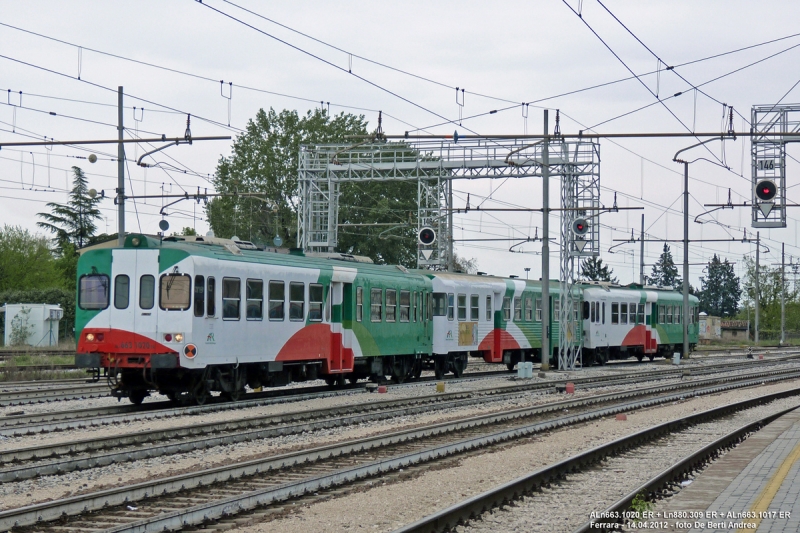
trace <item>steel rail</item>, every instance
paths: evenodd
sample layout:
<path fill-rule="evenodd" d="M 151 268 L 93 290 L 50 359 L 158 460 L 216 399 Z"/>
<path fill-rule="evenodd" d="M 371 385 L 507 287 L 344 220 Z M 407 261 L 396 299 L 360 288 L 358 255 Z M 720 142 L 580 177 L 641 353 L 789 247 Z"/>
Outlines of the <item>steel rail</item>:
<path fill-rule="evenodd" d="M 531 435 L 535 433 L 618 413 L 682 399 L 688 396 L 714 393 L 741 387 L 761 384 L 778 378 L 752 380 L 734 385 L 720 385 L 610 406 L 594 411 L 534 423 L 468 437 L 416 451 L 378 460 L 371 460 L 374 449 L 408 443 L 416 450 L 420 439 L 439 437 L 458 431 L 475 431 L 493 420 L 497 423 L 519 421 L 521 413 L 487 415 L 454 422 L 446 422 L 408 430 L 259 459 L 92 493 L 0 512 L 0 531 L 35 523 L 40 530 L 46 522 L 68 516 L 130 503 L 155 496 L 167 495 L 215 483 L 234 482 L 244 476 L 260 475 L 258 481 L 268 472 L 331 458 L 341 458 L 349 454 L 369 452 L 369 462 L 323 474 L 319 474 L 253 491 L 252 486 L 243 494 L 178 510 L 163 512 L 149 518 L 111 528 L 106 531 L 118 533 L 172 530 L 188 525 L 197 524 L 263 505 L 416 464 Z M 800 387 L 769 396 L 776 397 L 800 394 Z"/>
<path fill-rule="evenodd" d="M 745 438 L 749 434 L 757 431 L 764 426 L 799 408 L 794 406 L 745 425 L 721 437 L 686 457 L 673 466 L 661 472 L 610 506 L 603 512 L 603 516 L 615 517 L 620 512 L 629 509 L 634 498 L 641 493 L 651 494 L 659 491 L 671 484 L 684 480 L 688 474 L 699 469 L 715 458 L 720 450 L 730 448 Z M 574 533 L 585 533 L 589 531 L 607 531 L 607 529 L 595 526 L 589 521 L 577 528 Z M 620 519 L 610 518 L 603 521 L 623 523 Z"/>
<path fill-rule="evenodd" d="M 12 406 L 24 404 L 39 403 L 72 399 L 79 399 L 95 397 L 108 396 L 108 386 L 105 384 L 87 384 L 79 386 L 60 388 L 45 388 L 37 390 L 28 390 L 4 392 L 0 393 L 0 407 Z"/>
<path fill-rule="evenodd" d="M 297 393 L 293 389 L 249 394 L 244 399 L 237 402 L 217 402 L 201 406 L 176 407 L 169 402 L 147 403 L 140 406 L 127 405 L 35 414 L 0 417 L 0 436 L 16 436 L 34 433 L 65 430 L 147 419 L 198 414 L 261 406 L 270 404 L 334 396 L 364 391 L 362 383 L 351 389 L 331 389 L 327 387 L 308 387 Z M 546 389 L 572 382 L 579 386 L 590 384 L 616 381 L 622 378 L 618 375 L 565 378 L 544 382 L 528 383 L 510 386 L 521 390 L 532 391 Z M 793 359 L 789 357 L 760 361 L 751 361 L 704 366 L 688 371 L 697 375 L 756 365 L 776 365 Z M 628 381 L 638 379 L 643 381 L 682 376 L 687 372 L 687 368 L 671 368 L 667 370 L 658 370 L 632 373 Z M 480 389 L 462 393 L 451 393 L 432 395 L 440 398 L 452 394 L 490 394 L 494 392 L 506 392 L 512 389 L 501 387 L 494 387 L 490 389 Z M 419 387 L 420 381 L 398 385 L 391 388 Z M 491 377 L 508 375 L 505 371 L 490 372 Z M 274 397 L 282 398 L 275 401 Z"/>
<path fill-rule="evenodd" d="M 733 412 L 749 408 L 765 402 L 800 394 L 800 388 L 725 405 L 661 424 L 621 438 L 563 460 L 461 502 L 396 530 L 392 533 L 436 533 L 448 530 L 478 517 L 484 512 L 508 503 L 535 491 L 551 482 L 595 464 L 607 457 L 647 443 L 662 436 L 683 430 L 688 426 L 727 415 Z M 765 417 L 760 420 L 744 426 L 708 445 L 672 467 L 610 507 L 608 511 L 627 508 L 635 496 L 653 483 L 653 486 L 681 476 L 721 448 L 729 445 L 746 434 L 798 408 L 793 407 Z M 590 532 L 591 523 L 586 523 L 576 533 Z"/>
<path fill-rule="evenodd" d="M 201 406 L 176 407 L 169 402 L 147 403 L 141 406 L 126 405 L 32 414 L 18 414 L 0 417 L 0 436 L 18 436 L 34 433 L 65 430 L 140 420 L 207 413 L 325 397 L 362 392 L 361 388 L 357 386 L 352 389 L 338 390 L 325 387 L 307 387 L 298 394 L 293 390 L 265 391 L 252 398 L 234 403 L 228 402 L 213 403 Z M 622 383 L 627 379 L 618 376 L 608 375 L 530 383 L 505 387 L 473 390 L 470 394 L 491 394 L 497 392 L 507 392 L 513 389 L 534 391 L 562 385 L 571 380 L 581 389 L 613 382 Z M 658 379 L 673 376 L 685 376 L 688 371 L 696 375 L 711 374 L 733 368 L 752 366 L 754 361 L 709 365 L 692 370 L 674 369 L 632 373 L 627 381 Z M 793 359 L 793 356 L 755 363 L 771 366 Z M 421 385 L 416 382 L 393 387 L 412 387 Z M 432 395 L 441 398 L 455 393 Z"/>
<path fill-rule="evenodd" d="M 308 432 L 430 412 L 431 408 L 444 409 L 487 403 L 487 396 L 468 393 L 458 393 L 448 398 L 436 396 L 390 400 L 354 406 L 341 406 L 324 409 L 313 409 L 286 414 L 185 426 L 105 437 L 76 440 L 55 444 L 18 448 L 0 452 L 0 465 L 14 465 L 0 468 L 0 483 L 13 482 L 45 475 L 59 475 L 68 472 L 180 453 L 186 453 L 218 446 Z M 517 411 L 531 416 L 567 408 L 572 408 L 719 383 L 792 373 L 800 376 L 799 370 L 781 370 L 761 373 L 757 375 L 721 377 L 692 382 L 675 383 L 652 388 L 643 388 L 603 394 L 580 399 L 554 402 L 533 409 L 523 408 L 506 412 L 513 415 Z M 518 397 L 521 391 L 492 395 L 489 401 L 502 401 L 511 397 Z M 30 464 L 18 464 L 45 460 L 56 456 L 59 460 Z M 104 453 L 96 453 L 104 450 L 114 450 Z"/>

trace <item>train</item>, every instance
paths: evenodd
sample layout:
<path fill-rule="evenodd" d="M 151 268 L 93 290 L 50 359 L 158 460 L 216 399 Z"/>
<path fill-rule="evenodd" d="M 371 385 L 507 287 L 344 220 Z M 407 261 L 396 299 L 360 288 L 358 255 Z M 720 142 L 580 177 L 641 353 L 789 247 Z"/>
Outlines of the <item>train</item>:
<path fill-rule="evenodd" d="M 122 246 L 100 245 L 82 250 L 77 267 L 76 322 L 76 365 L 106 376 L 113 395 L 138 404 L 155 391 L 177 402 L 205 403 L 214 392 L 230 400 L 239 400 L 246 391 L 323 378 L 331 387 L 362 379 L 403 381 L 418 378 L 424 370 L 431 370 L 440 378 L 449 373 L 461 377 L 471 358 L 507 366 L 510 371 L 521 361 L 542 361 L 542 281 L 424 270 L 372 263 L 369 259 L 340 253 L 305 253 L 296 249 L 260 248 L 246 241 L 203 236 L 156 237 L 142 234 L 128 234 Z M 576 287 L 578 335 L 582 337 L 584 366 L 634 356 L 640 359 L 682 350 L 681 314 L 677 309 L 680 293 L 662 288 L 587 282 Z M 559 283 L 551 281 L 550 326 L 553 338 L 558 339 Z M 690 344 L 697 344 L 697 298 L 691 296 L 689 320 Z M 547 356 L 555 363 L 557 345 Z"/>

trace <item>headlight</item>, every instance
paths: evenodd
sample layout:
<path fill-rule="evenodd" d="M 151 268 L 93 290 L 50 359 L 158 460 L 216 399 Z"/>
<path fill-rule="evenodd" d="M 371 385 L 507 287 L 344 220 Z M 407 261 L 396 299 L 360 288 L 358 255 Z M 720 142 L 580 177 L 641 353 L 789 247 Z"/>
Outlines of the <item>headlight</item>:
<path fill-rule="evenodd" d="M 181 342 L 183 341 L 183 334 L 179 333 L 176 333 L 174 337 L 176 342 L 180 343 Z"/>
<path fill-rule="evenodd" d="M 93 333 L 90 333 L 86 334 L 86 339 L 88 342 L 92 342 L 95 340 L 95 336 Z"/>

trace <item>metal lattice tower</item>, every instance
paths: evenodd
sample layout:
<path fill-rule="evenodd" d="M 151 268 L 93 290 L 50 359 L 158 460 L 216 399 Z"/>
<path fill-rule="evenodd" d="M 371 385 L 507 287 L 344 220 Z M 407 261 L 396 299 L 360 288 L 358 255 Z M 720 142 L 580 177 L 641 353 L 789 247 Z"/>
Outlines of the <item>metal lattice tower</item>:
<path fill-rule="evenodd" d="M 561 205 L 563 209 L 561 216 L 561 254 L 560 287 L 558 315 L 559 325 L 559 368 L 572 370 L 581 358 L 582 338 L 578 334 L 581 318 L 580 297 L 575 295 L 575 287 L 577 279 L 576 270 L 579 266 L 580 258 L 599 255 L 599 220 L 600 196 L 599 167 L 600 163 L 599 144 L 591 142 L 563 142 L 559 144 L 551 144 L 552 150 L 550 157 L 551 164 L 555 161 L 560 165 L 561 183 Z M 587 219 L 589 230 L 583 238 L 577 237 L 573 231 L 573 223 L 580 218 Z"/>
<path fill-rule="evenodd" d="M 787 138 L 779 134 L 796 134 L 800 132 L 800 105 L 765 106 L 754 106 L 751 111 L 752 137 L 751 147 L 752 205 L 752 227 L 758 228 L 765 227 L 786 227 L 786 142 L 798 142 L 796 137 Z M 761 202 L 757 197 L 755 191 L 757 182 L 766 179 L 775 182 L 777 192 L 772 202 Z"/>
<path fill-rule="evenodd" d="M 300 148 L 298 168 L 300 203 L 298 218 L 298 246 L 309 251 L 333 251 L 338 242 L 338 212 L 340 183 L 362 181 L 414 180 L 418 182 L 418 230 L 426 226 L 435 228 L 437 240 L 430 246 L 420 245 L 418 251 L 418 266 L 446 269 L 451 261 L 451 196 L 448 192 L 451 180 L 457 179 L 541 177 L 541 144 L 529 144 L 517 139 L 465 139 L 456 143 L 452 141 L 423 141 L 419 142 L 305 145 Z"/>

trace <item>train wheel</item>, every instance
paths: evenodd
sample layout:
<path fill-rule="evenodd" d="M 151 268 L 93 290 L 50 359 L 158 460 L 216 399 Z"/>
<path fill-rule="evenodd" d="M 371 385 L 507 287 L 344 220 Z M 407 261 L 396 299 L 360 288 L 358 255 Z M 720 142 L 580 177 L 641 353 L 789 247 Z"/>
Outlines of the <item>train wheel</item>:
<path fill-rule="evenodd" d="M 639 354 L 637 354 L 636 357 L 638 361 L 638 362 L 642 362 L 644 358 L 644 356 Z"/>
<path fill-rule="evenodd" d="M 392 366 L 392 380 L 398 383 L 402 383 L 412 376 L 414 362 L 410 357 L 402 356 L 394 356 Z"/>
<path fill-rule="evenodd" d="M 423 370 L 422 362 L 421 359 L 416 359 L 418 360 L 415 360 L 412 372 L 412 377 L 415 379 L 419 379 Z"/>
<path fill-rule="evenodd" d="M 206 404 L 210 396 L 208 390 L 203 386 L 201 389 L 192 394 L 192 399 L 196 405 L 202 405 Z"/>
<path fill-rule="evenodd" d="M 455 356 L 453 363 L 453 371 L 455 378 L 461 378 L 467 365 L 467 361 L 466 356 Z"/>
<path fill-rule="evenodd" d="M 654 361 L 655 355 L 656 354 L 650 354 L 649 353 L 648 358 L 650 362 Z"/>
<path fill-rule="evenodd" d="M 515 367 L 516 363 L 507 363 L 506 366 L 509 372 L 513 372 Z"/>
<path fill-rule="evenodd" d="M 434 357 L 434 367 L 436 379 L 442 379 L 447 371 L 447 361 L 446 357 Z"/>
<path fill-rule="evenodd" d="M 144 398 L 148 396 L 148 392 L 144 390 L 137 389 L 131 391 L 129 396 L 129 400 L 135 405 L 142 405 Z"/>

